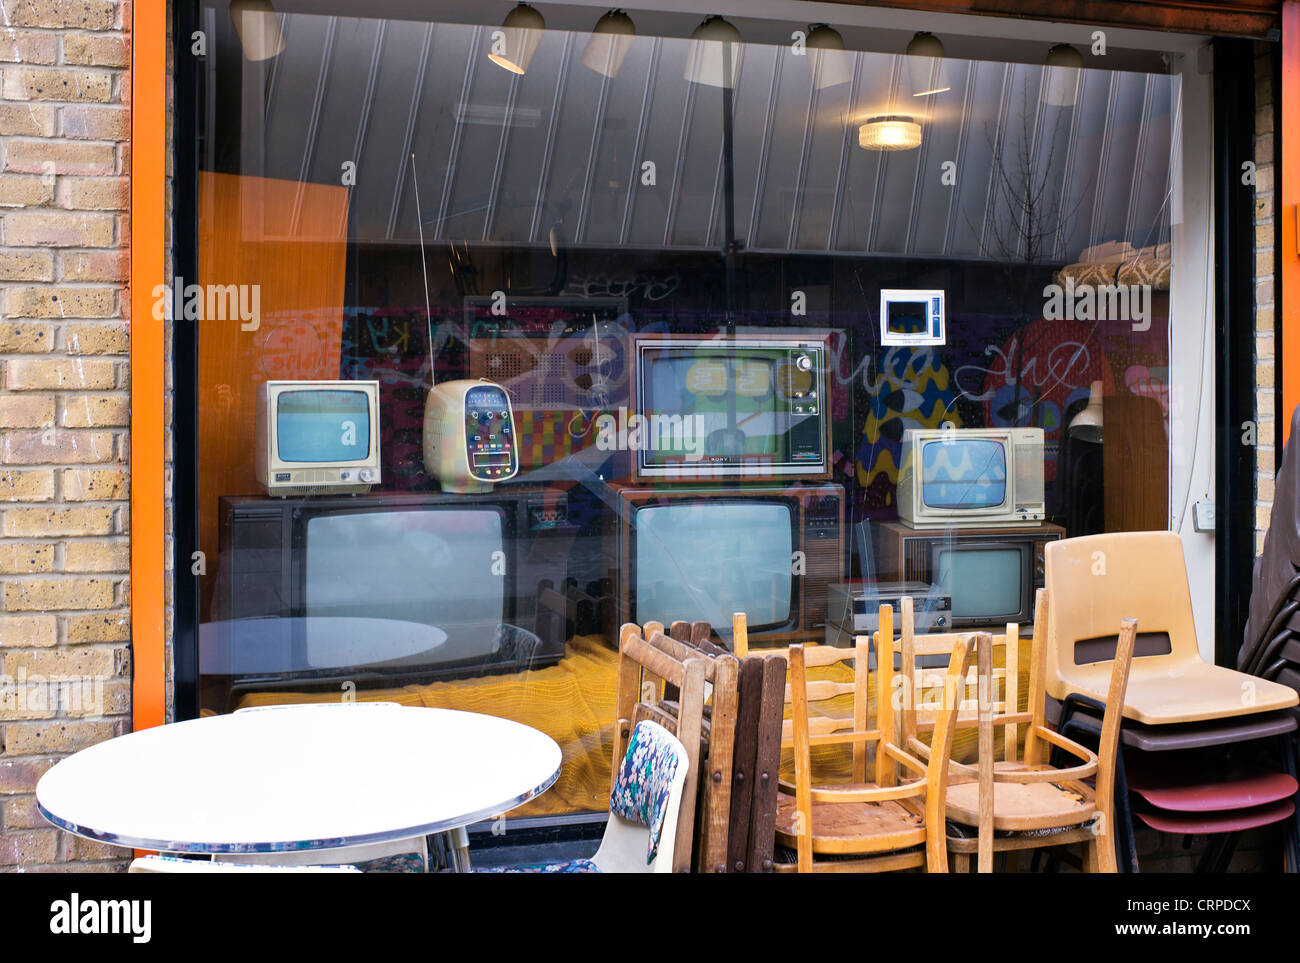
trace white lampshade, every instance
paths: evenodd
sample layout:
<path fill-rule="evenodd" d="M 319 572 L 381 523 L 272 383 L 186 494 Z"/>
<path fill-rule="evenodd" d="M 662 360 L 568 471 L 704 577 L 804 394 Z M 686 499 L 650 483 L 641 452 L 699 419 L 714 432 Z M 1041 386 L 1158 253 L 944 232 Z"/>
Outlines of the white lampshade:
<path fill-rule="evenodd" d="M 1050 48 L 1045 62 L 1046 68 L 1045 100 L 1048 105 L 1060 107 L 1072 106 L 1076 103 L 1083 58 L 1076 48 L 1067 44 L 1061 44 Z"/>
<path fill-rule="evenodd" d="M 285 49 L 286 44 L 280 28 L 279 19 L 269 0 L 230 0 L 230 15 L 245 56 L 250 61 L 264 61 L 277 55 Z"/>
<path fill-rule="evenodd" d="M 520 75 L 525 73 L 541 41 L 546 22 L 537 10 L 525 3 L 520 3 L 506 16 L 501 28 L 492 32 L 489 39 L 489 59 L 505 69 Z"/>
<path fill-rule="evenodd" d="M 852 76 L 852 58 L 846 51 L 841 35 L 827 24 L 814 24 L 809 27 L 805 45 L 815 88 L 823 89 L 848 82 Z"/>
<path fill-rule="evenodd" d="M 1094 380 L 1091 384 L 1089 402 L 1085 408 L 1073 417 L 1067 429 L 1070 436 L 1090 443 L 1101 443 L 1103 439 L 1103 382 Z"/>
<path fill-rule="evenodd" d="M 873 118 L 859 127 L 859 145 L 866 149 L 888 151 L 906 150 L 918 147 L 922 141 L 922 128 L 912 117 L 901 117 L 887 116 Z"/>
<path fill-rule="evenodd" d="M 616 77 L 635 36 L 635 27 L 630 17 L 621 10 L 610 10 L 598 20 L 580 58 L 580 63 L 612 80 Z"/>
<path fill-rule="evenodd" d="M 690 82 L 718 87 L 734 88 L 737 80 L 742 42 L 740 33 L 736 28 L 720 16 L 710 16 L 698 26 L 692 34 L 684 77 Z M 729 58 L 730 71 L 725 70 Z"/>
<path fill-rule="evenodd" d="M 908 67 L 913 96 L 924 96 L 943 92 L 949 90 L 949 86 L 941 86 L 940 70 L 944 52 L 943 43 L 929 32 L 918 32 L 909 43 L 906 51 Z"/>

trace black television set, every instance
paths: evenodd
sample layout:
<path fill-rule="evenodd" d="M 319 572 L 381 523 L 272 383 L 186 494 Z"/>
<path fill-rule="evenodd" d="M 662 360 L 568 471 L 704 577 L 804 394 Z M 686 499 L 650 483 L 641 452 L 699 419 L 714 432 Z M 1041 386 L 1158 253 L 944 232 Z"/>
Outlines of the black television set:
<path fill-rule="evenodd" d="M 1036 578 L 1036 539 L 1003 534 L 998 536 L 955 538 L 936 542 L 932 547 L 931 573 L 933 581 L 943 593 L 951 596 L 952 626 L 958 628 L 1001 626 L 1007 623 L 1026 624 L 1032 622 Z"/>
<path fill-rule="evenodd" d="M 272 498 L 245 496 L 220 498 L 220 553 L 212 623 L 200 630 L 200 662 L 203 675 L 295 689 L 312 682 L 354 680 L 390 685 L 532 668 L 558 661 L 564 654 L 565 632 L 537 614 L 538 587 L 563 585 L 576 529 L 567 522 L 564 494 L 546 489 L 502 489 L 482 494 L 411 493 L 326 497 Z"/>
<path fill-rule="evenodd" d="M 614 544 L 607 557 L 613 566 L 617 620 L 606 627 L 613 640 L 621 623 L 707 621 L 724 640 L 729 639 L 733 613 L 746 613 L 749 642 L 756 645 L 819 641 L 824 634 L 828 586 L 845 581 L 844 489 L 836 484 L 807 485 L 754 484 L 739 486 L 637 488 L 615 485 L 623 503 L 616 519 L 611 519 L 609 535 Z"/>

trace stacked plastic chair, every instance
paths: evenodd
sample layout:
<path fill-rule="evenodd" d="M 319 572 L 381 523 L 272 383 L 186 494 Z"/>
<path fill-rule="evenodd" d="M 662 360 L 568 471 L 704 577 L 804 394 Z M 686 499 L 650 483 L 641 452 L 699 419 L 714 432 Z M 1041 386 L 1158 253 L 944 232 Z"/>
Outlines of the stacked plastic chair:
<path fill-rule="evenodd" d="M 1081 741 L 1099 732 L 1120 619 L 1136 617 L 1139 629 L 1125 701 L 1121 737 L 1124 748 L 1116 776 L 1116 812 L 1121 868 L 1138 869 L 1133 827 L 1139 823 L 1166 833 L 1210 836 L 1210 844 L 1197 869 L 1222 872 L 1228 866 L 1240 831 L 1286 821 L 1289 853 L 1294 853 L 1296 780 L 1291 760 L 1299 696 L 1293 688 L 1205 662 L 1198 647 L 1181 539 L 1168 531 L 1094 535 L 1048 543 L 1045 555 L 1045 580 L 1050 606 L 1046 667 L 1049 718 L 1065 736 Z"/>

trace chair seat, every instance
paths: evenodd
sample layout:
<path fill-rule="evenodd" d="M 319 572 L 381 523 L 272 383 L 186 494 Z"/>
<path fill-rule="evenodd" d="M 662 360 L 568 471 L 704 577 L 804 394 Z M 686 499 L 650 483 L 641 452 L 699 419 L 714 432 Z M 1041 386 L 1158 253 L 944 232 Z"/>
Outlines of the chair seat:
<path fill-rule="evenodd" d="M 1212 834 L 1242 831 L 1272 824 L 1290 818 L 1295 811 L 1293 803 L 1289 799 L 1255 808 L 1216 812 L 1189 813 L 1168 811 L 1138 812 L 1134 814 L 1150 827 L 1162 832 L 1178 834 Z"/>
<path fill-rule="evenodd" d="M 1300 701 L 1300 694 L 1286 686 L 1220 666 L 1190 660 L 1174 661 L 1160 657 L 1134 658 L 1125 698 L 1124 717 L 1149 725 L 1165 725 L 1256 714 L 1296 706 Z M 1071 666 L 1062 671 L 1063 678 L 1049 680 L 1049 692 L 1054 698 L 1063 699 L 1071 690 L 1105 702 L 1112 664 L 1108 661 L 1083 666 Z"/>
<path fill-rule="evenodd" d="M 1210 812 L 1245 809 L 1274 803 L 1293 796 L 1297 789 L 1297 779 L 1285 773 L 1239 764 L 1232 764 L 1221 758 L 1203 755 L 1171 761 L 1163 754 L 1132 753 L 1126 761 L 1128 788 L 1159 809 L 1183 812 Z"/>
<path fill-rule="evenodd" d="M 994 790 L 993 827 L 995 831 L 1023 832 L 1077 826 L 1090 820 L 1096 811 L 1092 788 L 1079 782 L 1057 784 L 1048 782 L 1026 783 L 996 782 Z M 948 786 L 946 813 L 948 819 L 971 826 L 978 825 L 979 787 L 977 781 L 964 781 Z M 1018 766 L 998 764 L 994 772 L 1014 771 Z"/>
<path fill-rule="evenodd" d="M 474 870 L 479 873 L 519 873 L 532 874 L 555 873 L 599 873 L 600 869 L 591 859 L 583 858 L 574 859 L 550 863 L 485 868 Z"/>
<path fill-rule="evenodd" d="M 923 817 L 895 800 L 880 802 L 852 803 L 813 803 L 811 819 L 812 846 L 814 853 L 835 854 L 861 854 L 891 851 L 924 843 L 926 836 Z M 795 831 L 796 803 L 793 795 L 782 792 L 778 798 L 776 833 L 778 842 L 792 848 L 797 847 L 797 835 Z M 874 784 L 837 784 L 818 788 L 853 789 L 875 788 Z"/>

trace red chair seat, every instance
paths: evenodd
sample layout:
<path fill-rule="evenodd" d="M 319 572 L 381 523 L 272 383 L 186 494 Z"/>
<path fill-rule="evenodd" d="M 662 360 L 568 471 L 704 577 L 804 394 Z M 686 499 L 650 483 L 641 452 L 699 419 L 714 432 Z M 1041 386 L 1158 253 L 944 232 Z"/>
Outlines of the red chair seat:
<path fill-rule="evenodd" d="M 1289 799 L 1279 802 L 1249 809 L 1232 810 L 1225 812 L 1191 813 L 1162 810 L 1149 812 L 1138 812 L 1134 814 L 1150 827 L 1159 831 L 1175 834 L 1214 834 L 1241 831 L 1271 824 L 1290 818 L 1294 811 L 1294 805 Z"/>
<path fill-rule="evenodd" d="M 1229 763 L 1220 756 L 1198 754 L 1191 756 L 1129 752 L 1125 757 L 1128 788 L 1137 793 L 1151 805 L 1164 810 L 1184 812 L 1219 812 L 1263 806 L 1292 797 L 1298 789 L 1297 779 L 1284 773 Z"/>

